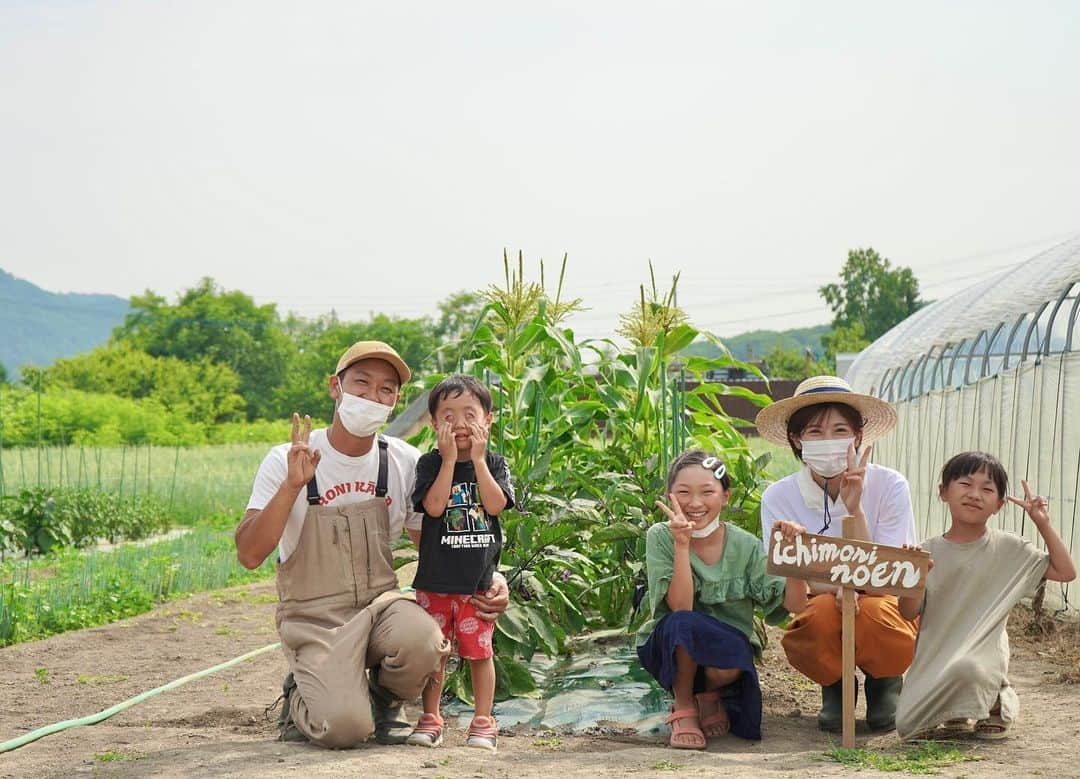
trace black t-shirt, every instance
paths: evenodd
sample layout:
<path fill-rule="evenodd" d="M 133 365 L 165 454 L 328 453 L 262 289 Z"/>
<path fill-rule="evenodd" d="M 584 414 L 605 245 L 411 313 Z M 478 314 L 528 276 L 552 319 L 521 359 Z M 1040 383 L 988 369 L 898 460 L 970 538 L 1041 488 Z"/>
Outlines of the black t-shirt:
<path fill-rule="evenodd" d="M 502 535 L 497 517 L 489 515 L 484 511 L 476 480 L 475 467 L 471 460 L 455 463 L 450 494 L 445 512 L 440 517 L 433 517 L 424 510 L 423 500 L 438 475 L 443 460 L 437 449 L 419 457 L 412 501 L 415 510 L 424 513 L 419 550 L 419 562 L 413 585 L 417 589 L 449 594 L 469 594 L 489 588 L 502 545 Z M 506 508 L 514 507 L 514 496 L 507 464 L 501 456 L 487 451 L 485 458 L 489 470 L 507 498 Z"/>

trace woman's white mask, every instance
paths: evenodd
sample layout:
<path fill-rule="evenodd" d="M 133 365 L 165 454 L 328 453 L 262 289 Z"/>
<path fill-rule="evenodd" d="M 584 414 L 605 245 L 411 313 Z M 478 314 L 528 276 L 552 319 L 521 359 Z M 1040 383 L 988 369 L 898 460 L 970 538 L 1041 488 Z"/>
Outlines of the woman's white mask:
<path fill-rule="evenodd" d="M 361 438 L 373 435 L 387 420 L 392 410 L 390 406 L 368 400 L 364 398 L 346 393 L 342 390 L 337 412 L 343 426 L 351 434 Z"/>
<path fill-rule="evenodd" d="M 802 440 L 802 460 L 812 471 L 826 478 L 832 478 L 842 473 L 847 467 L 847 458 L 848 446 L 853 445 L 855 438 L 817 440 Z"/>

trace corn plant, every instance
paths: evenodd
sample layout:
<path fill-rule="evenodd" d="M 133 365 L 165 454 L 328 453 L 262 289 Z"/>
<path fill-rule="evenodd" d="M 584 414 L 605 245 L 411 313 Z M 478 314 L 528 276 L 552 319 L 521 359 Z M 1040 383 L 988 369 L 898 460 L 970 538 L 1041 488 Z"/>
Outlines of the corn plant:
<path fill-rule="evenodd" d="M 622 318 L 621 333 L 631 340 L 630 348 L 608 339 L 578 341 L 563 320 L 581 302 L 562 300 L 565 257 L 554 297 L 539 283 L 526 282 L 521 258 L 514 269 L 504 256 L 505 286 L 486 290 L 486 309 L 463 347 L 460 367 L 490 383 L 496 412 L 490 444 L 507 458 L 517 491 L 517 507 L 501 515 L 504 543 L 501 564 L 512 590 L 512 605 L 496 625 L 501 696 L 531 689 L 531 677 L 510 658 L 530 659 L 538 650 L 552 655 L 566 650 L 568 636 L 586 629 L 630 626 L 635 586 L 644 581 L 644 535 L 649 525 L 660 517 L 654 502 L 662 496 L 668 462 L 682 449 L 699 446 L 726 457 L 736 481 L 729 515 L 740 524 L 752 528 L 758 520 L 758 498 L 766 457 L 753 459 L 743 437 L 719 408 L 718 395 L 740 394 L 763 406 L 770 399 L 742 389 L 700 381 L 707 371 L 732 365 L 757 374 L 756 370 L 729 357 L 680 359 L 679 352 L 703 334 L 691 326 L 675 304 L 678 277 L 663 295 L 653 281 L 631 313 Z M 449 682 L 449 689 L 465 697 L 468 687 L 461 672 Z M 700 379 L 691 392 L 683 390 L 687 378 Z M 419 445 L 431 444 L 431 432 L 423 433 Z"/>

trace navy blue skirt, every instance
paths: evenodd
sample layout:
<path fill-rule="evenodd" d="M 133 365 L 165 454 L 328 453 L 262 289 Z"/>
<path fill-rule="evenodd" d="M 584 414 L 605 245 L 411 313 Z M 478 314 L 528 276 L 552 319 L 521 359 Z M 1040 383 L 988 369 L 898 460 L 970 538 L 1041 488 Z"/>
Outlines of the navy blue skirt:
<path fill-rule="evenodd" d="M 751 644 L 743 632 L 710 616 L 694 611 L 679 611 L 667 615 L 659 622 L 647 641 L 637 649 L 641 664 L 666 690 L 671 691 L 676 674 L 675 647 L 682 646 L 698 666 L 694 684 L 694 694 L 706 691 L 704 668 L 739 669 L 744 673 L 732 684 L 720 689 L 721 699 L 731 721 L 731 733 L 749 740 L 761 740 L 762 698 Z"/>

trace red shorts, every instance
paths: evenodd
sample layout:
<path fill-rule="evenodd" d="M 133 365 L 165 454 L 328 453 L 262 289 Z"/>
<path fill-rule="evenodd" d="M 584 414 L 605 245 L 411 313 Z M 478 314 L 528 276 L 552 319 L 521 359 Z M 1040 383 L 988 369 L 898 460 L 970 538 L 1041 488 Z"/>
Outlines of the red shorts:
<path fill-rule="evenodd" d="M 476 607 L 469 600 L 471 595 L 434 593 L 429 591 L 417 590 L 415 594 L 416 602 L 429 613 L 440 627 L 445 638 L 449 641 L 456 642 L 459 656 L 463 658 L 477 660 L 493 657 L 493 638 L 494 624 L 476 617 Z"/>

